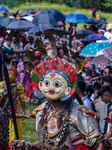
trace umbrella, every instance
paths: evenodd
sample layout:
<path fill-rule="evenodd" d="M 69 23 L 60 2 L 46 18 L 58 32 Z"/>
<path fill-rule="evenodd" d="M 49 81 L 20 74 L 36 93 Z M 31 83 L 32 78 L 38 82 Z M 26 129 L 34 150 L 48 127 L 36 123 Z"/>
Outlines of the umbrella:
<path fill-rule="evenodd" d="M 105 57 L 109 59 L 111 62 L 112 60 L 112 46 L 111 46 L 109 47 L 108 47 L 102 50 L 103 53 Z"/>
<path fill-rule="evenodd" d="M 20 20 L 26 20 L 32 22 L 34 18 L 31 16 L 25 16 L 20 18 L 22 19 Z"/>
<path fill-rule="evenodd" d="M 99 25 L 107 24 L 107 22 L 101 19 L 96 21 L 98 22 Z"/>
<path fill-rule="evenodd" d="M 4 12 L 9 13 L 8 9 L 5 7 L 1 5 L 0 6 L 0 12 Z"/>
<path fill-rule="evenodd" d="M 90 18 L 90 22 L 87 24 L 93 24 L 91 25 L 95 24 L 94 25 L 98 24 L 97 20 L 96 20 L 92 18 Z"/>
<path fill-rule="evenodd" d="M 34 17 L 33 22 L 35 25 L 40 24 L 46 24 L 51 25 L 49 24 L 55 23 L 59 21 L 65 20 L 65 16 L 59 11 L 55 9 L 46 9 L 41 11 Z"/>
<path fill-rule="evenodd" d="M 89 35 L 82 40 L 85 41 L 89 41 L 102 40 L 108 40 L 106 37 L 100 34 L 92 34 L 90 35 Z"/>
<path fill-rule="evenodd" d="M 94 34 L 94 32 L 90 30 L 79 30 L 77 33 L 77 38 L 80 39 L 81 38 L 85 38 L 87 35 Z"/>
<path fill-rule="evenodd" d="M 23 10 L 20 14 L 20 16 L 22 16 L 33 13 L 36 13 L 36 10 L 34 9 L 27 9 Z"/>
<path fill-rule="evenodd" d="M 16 15 L 19 13 L 19 10 L 16 10 L 16 12 L 15 10 L 13 14 Z"/>
<path fill-rule="evenodd" d="M 71 35 L 70 32 L 69 32 L 65 30 L 60 28 L 61 29 L 57 28 L 53 28 L 51 32 L 53 32 L 51 33 L 57 35 L 61 37 L 64 35 Z M 50 31 L 45 31 L 44 33 L 46 36 L 49 32 Z"/>
<path fill-rule="evenodd" d="M 79 13 L 71 13 L 67 15 L 66 16 L 65 22 L 72 23 L 86 23 L 90 22 L 90 20 L 86 15 Z"/>
<path fill-rule="evenodd" d="M 28 34 L 34 33 L 38 33 L 42 31 L 50 30 L 55 29 L 53 27 L 46 25 L 45 25 L 39 24 L 41 25 L 37 25 L 37 26 L 33 28 L 28 31 Z"/>
<path fill-rule="evenodd" d="M 14 18 L 5 18 L 0 20 L 0 24 L 2 27 L 6 27 L 7 26 L 11 23 L 19 20 L 16 19 Z"/>
<path fill-rule="evenodd" d="M 20 30 L 23 31 L 21 30 L 27 31 L 36 26 L 31 22 L 29 21 L 19 20 L 21 21 L 17 21 L 13 22 L 6 27 L 6 28 L 14 30 Z"/>
<path fill-rule="evenodd" d="M 106 68 L 107 65 L 111 63 L 110 62 L 108 59 L 108 57 L 107 59 L 104 55 L 101 55 L 97 56 L 91 60 L 89 64 L 86 66 L 90 66 L 90 64 L 95 64 L 95 67 L 98 68 Z"/>
<path fill-rule="evenodd" d="M 112 46 L 112 44 L 110 43 L 92 43 L 88 44 L 85 48 L 84 46 L 84 49 L 81 51 L 80 56 L 85 57 L 95 57 L 97 52 L 107 47 Z"/>
<path fill-rule="evenodd" d="M 37 9 L 35 14 L 34 15 L 34 16 L 38 14 L 41 10 Z"/>
<path fill-rule="evenodd" d="M 51 25 L 54 27 L 64 27 L 64 25 L 59 22 L 56 22 Z"/>

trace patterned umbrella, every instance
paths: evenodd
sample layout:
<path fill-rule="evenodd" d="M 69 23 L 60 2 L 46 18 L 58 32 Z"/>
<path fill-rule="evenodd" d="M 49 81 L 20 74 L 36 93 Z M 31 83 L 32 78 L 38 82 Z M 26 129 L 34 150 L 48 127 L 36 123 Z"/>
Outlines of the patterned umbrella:
<path fill-rule="evenodd" d="M 89 44 L 81 51 L 80 56 L 85 57 L 95 57 L 97 52 L 101 50 L 110 46 L 112 46 L 112 44 L 110 43 L 91 43 Z"/>
<path fill-rule="evenodd" d="M 91 64 L 95 64 L 95 67 L 98 68 L 106 68 L 107 65 L 111 63 L 110 62 L 108 59 L 109 58 L 107 58 L 103 55 L 99 55 L 101 56 L 98 56 L 92 59 L 89 64 L 86 65 L 88 66 L 89 68 Z"/>
<path fill-rule="evenodd" d="M 86 23 L 90 22 L 90 20 L 86 15 L 79 13 L 71 13 L 67 15 L 66 16 L 65 22 L 72 23 Z"/>
<path fill-rule="evenodd" d="M 109 59 L 111 62 L 112 60 L 112 46 L 110 46 L 101 51 L 103 52 L 105 57 Z"/>

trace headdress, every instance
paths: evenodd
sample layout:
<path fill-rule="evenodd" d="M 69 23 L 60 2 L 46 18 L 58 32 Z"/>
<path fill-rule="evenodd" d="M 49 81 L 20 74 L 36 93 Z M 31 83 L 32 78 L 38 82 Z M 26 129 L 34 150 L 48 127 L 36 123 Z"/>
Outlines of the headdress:
<path fill-rule="evenodd" d="M 44 78 L 47 73 L 52 73 L 53 75 L 52 71 L 54 70 L 54 72 L 59 74 L 65 78 L 67 82 L 69 87 L 71 88 L 71 93 L 70 91 L 69 95 L 65 95 L 60 99 L 63 101 L 64 101 L 70 98 L 71 97 L 72 97 L 76 90 L 78 78 L 75 70 L 68 62 L 59 58 L 51 58 L 53 59 L 48 59 L 45 61 L 41 63 L 37 66 L 36 67 L 33 73 L 32 82 L 32 86 L 34 93 L 35 96 L 40 99 L 43 99 L 44 97 L 40 90 L 39 91 L 38 85 L 41 80 L 42 82 Z"/>
<path fill-rule="evenodd" d="M 44 46 L 41 40 L 40 42 L 39 40 L 35 42 L 36 48 L 31 52 L 25 52 L 26 56 L 30 59 L 29 60 L 34 62 L 35 66 L 35 67 L 32 78 L 32 86 L 34 93 L 35 97 L 39 99 L 43 99 L 44 97 L 44 96 L 40 90 L 39 87 L 39 82 L 42 81 L 47 73 L 52 73 L 53 69 L 54 71 L 54 72 L 64 77 L 68 84 L 68 86 L 70 89 L 70 91 L 68 95 L 64 95 L 61 99 L 61 101 L 65 101 L 71 98 L 74 94 L 76 90 L 78 78 L 77 75 L 77 73 L 80 73 L 84 65 L 84 61 L 82 60 L 75 59 L 75 57 L 74 52 L 73 54 L 70 50 L 71 56 L 69 56 L 69 52 L 68 49 L 65 44 L 62 47 L 64 54 L 63 59 L 58 58 L 57 55 L 58 54 L 56 46 L 56 42 L 54 36 L 48 32 L 47 37 L 49 39 L 51 47 L 52 47 L 52 56 L 51 58 L 47 56 L 47 51 Z M 37 59 L 35 53 L 38 49 L 42 54 L 42 57 Z"/>

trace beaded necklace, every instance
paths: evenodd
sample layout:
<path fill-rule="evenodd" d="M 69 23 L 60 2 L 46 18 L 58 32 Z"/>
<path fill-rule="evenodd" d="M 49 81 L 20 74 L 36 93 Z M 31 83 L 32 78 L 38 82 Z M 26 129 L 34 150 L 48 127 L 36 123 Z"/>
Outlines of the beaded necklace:
<path fill-rule="evenodd" d="M 72 104 L 71 100 L 70 100 L 66 102 L 62 110 L 60 111 L 61 110 L 57 110 L 57 112 L 59 111 L 59 113 L 58 114 L 52 113 L 52 115 L 50 115 L 50 113 L 52 110 L 52 106 L 50 101 L 46 104 L 45 108 L 43 114 L 44 112 L 44 115 L 41 121 L 42 121 L 41 124 L 41 129 L 42 129 L 39 135 L 40 143 L 42 150 L 57 150 L 62 149 L 63 145 L 64 147 L 64 143 L 66 140 L 68 135 L 69 123 L 69 118 L 70 112 L 72 105 Z M 50 119 L 48 118 L 52 118 L 53 117 L 57 118 L 57 123 L 59 128 L 58 130 L 55 134 L 51 135 L 50 136 L 48 132 L 47 131 L 47 124 Z"/>

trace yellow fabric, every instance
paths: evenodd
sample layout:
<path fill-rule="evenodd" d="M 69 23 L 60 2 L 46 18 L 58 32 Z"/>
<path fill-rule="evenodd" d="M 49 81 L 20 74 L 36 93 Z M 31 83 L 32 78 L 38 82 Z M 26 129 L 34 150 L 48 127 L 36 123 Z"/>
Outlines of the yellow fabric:
<path fill-rule="evenodd" d="M 24 88 L 22 84 L 17 81 L 16 83 L 19 97 L 19 101 L 22 101 L 20 102 L 25 101 Z"/>
<path fill-rule="evenodd" d="M 14 129 L 14 125 L 13 120 L 12 122 L 10 118 L 9 121 L 9 146 L 11 142 L 11 141 L 16 140 L 15 130 Z M 22 124 L 21 117 L 20 119 L 16 119 L 18 131 L 19 139 L 22 140 L 23 140 L 22 128 Z M 20 112 L 16 113 L 19 114 L 20 114 Z"/>
<path fill-rule="evenodd" d="M 0 88 L 2 88 L 4 83 L 4 81 L 0 82 Z"/>

